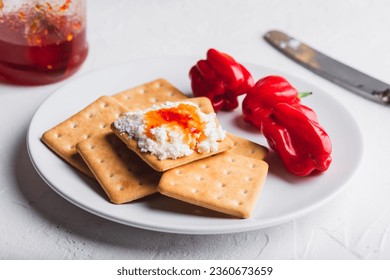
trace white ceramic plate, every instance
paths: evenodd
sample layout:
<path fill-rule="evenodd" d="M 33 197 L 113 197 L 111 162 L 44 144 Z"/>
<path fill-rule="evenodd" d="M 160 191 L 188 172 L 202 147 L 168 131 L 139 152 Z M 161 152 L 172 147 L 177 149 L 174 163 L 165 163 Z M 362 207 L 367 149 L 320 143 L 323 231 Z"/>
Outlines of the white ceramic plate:
<path fill-rule="evenodd" d="M 185 93 L 190 93 L 189 69 L 198 60 L 194 58 L 166 57 L 160 58 L 136 60 L 90 73 L 70 82 L 51 95 L 37 110 L 31 122 L 27 138 L 29 153 L 36 170 L 52 189 L 77 206 L 104 218 L 131 226 L 158 231 L 197 234 L 209 234 L 245 231 L 276 225 L 299 217 L 324 204 L 341 191 L 358 167 L 362 153 L 362 138 L 359 128 L 350 113 L 337 101 L 315 86 L 288 74 L 258 65 L 245 64 L 256 80 L 266 75 L 275 74 L 283 75 L 300 91 L 314 91 L 313 95 L 307 98 L 302 102 L 313 108 L 317 113 L 321 123 L 325 127 L 333 142 L 333 162 L 328 171 L 320 175 L 303 178 L 297 178 L 287 173 L 274 155 L 268 159 L 270 168 L 263 191 L 251 218 L 247 219 L 228 218 L 208 210 L 158 195 L 123 205 L 115 205 L 109 202 L 98 184 L 76 172 L 47 148 L 40 140 L 42 133 L 80 110 L 100 96 L 113 94 L 125 89 L 162 77 L 168 80 Z M 256 142 L 267 145 L 264 139 L 256 129 L 242 121 L 241 108 L 234 111 L 218 113 L 218 118 L 226 130 Z"/>

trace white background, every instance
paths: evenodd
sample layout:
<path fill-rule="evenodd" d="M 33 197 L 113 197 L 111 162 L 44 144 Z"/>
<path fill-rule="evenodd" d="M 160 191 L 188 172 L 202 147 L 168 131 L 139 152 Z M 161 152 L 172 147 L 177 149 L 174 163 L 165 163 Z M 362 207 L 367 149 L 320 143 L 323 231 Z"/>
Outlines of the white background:
<path fill-rule="evenodd" d="M 390 84 L 390 16 L 390 2 L 384 0 L 338 1 L 334 0 L 320 1 L 299 0 L 289 1 L 222 0 L 110 1 L 88 1 L 88 36 L 90 51 L 86 62 L 76 75 L 64 82 L 42 87 L 20 87 L 0 84 L 0 259 L 376 259 L 390 259 L 390 175 L 389 168 L 390 144 L 390 108 L 370 102 L 326 81 L 286 58 L 267 44 L 261 37 L 269 29 L 280 29 L 308 43 L 327 54 Z M 210 46 L 228 53 L 238 60 L 277 68 L 311 82 L 342 102 L 354 116 L 362 129 L 365 150 L 362 164 L 344 192 L 325 206 L 299 219 L 266 229 L 223 235 L 181 235 L 148 231 L 117 224 L 87 213 L 63 199 L 48 187 L 35 171 L 29 159 L 25 141 L 28 125 L 36 109 L 55 89 L 84 73 L 135 58 L 172 55 L 196 56 L 202 58 Z"/>

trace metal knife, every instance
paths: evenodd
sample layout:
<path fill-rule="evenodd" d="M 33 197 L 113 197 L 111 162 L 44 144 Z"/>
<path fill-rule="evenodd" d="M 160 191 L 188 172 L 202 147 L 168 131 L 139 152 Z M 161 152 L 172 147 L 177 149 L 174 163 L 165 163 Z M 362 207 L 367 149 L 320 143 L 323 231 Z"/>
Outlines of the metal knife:
<path fill-rule="evenodd" d="M 361 96 L 373 101 L 390 106 L 390 85 L 367 75 L 328 56 L 314 49 L 302 42 L 294 38 L 279 31 L 269 31 L 264 36 L 265 40 L 281 52 L 290 58 L 317 74 Z"/>

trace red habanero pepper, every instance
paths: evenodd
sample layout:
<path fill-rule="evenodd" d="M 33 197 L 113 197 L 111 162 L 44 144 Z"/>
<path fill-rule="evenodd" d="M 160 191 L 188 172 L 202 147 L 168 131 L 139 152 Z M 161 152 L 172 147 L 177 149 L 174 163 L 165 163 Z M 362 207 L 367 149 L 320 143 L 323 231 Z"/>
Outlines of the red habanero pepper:
<path fill-rule="evenodd" d="M 191 86 L 194 96 L 199 97 L 204 96 L 209 98 L 215 111 L 223 110 L 228 111 L 232 110 L 238 107 L 238 102 L 237 97 L 247 92 L 254 84 L 253 78 L 247 69 L 232 58 L 232 57 L 225 53 L 220 52 L 214 49 L 208 49 L 206 60 L 200 60 L 190 69 L 189 76 L 191 80 Z"/>
<path fill-rule="evenodd" d="M 279 103 L 296 104 L 300 104 L 300 98 L 311 93 L 300 93 L 284 78 L 280 76 L 267 76 L 257 81 L 255 85 L 248 92 L 243 101 L 242 106 L 245 121 L 250 122 L 256 126 L 260 128 L 259 121 L 255 116 L 257 111 L 268 108 L 272 108 Z"/>
<path fill-rule="evenodd" d="M 271 148 L 278 154 L 286 168 L 292 173 L 298 176 L 306 176 L 315 171 L 323 171 L 327 170 L 332 160 L 331 157 L 332 146 L 329 136 L 318 122 L 316 117 L 314 118 L 307 115 L 309 111 L 311 116 L 315 115 L 314 111 L 304 105 L 298 104 L 290 105 L 286 103 L 278 103 L 271 109 L 265 109 L 257 113 L 257 117 L 261 119 L 261 130 Z"/>

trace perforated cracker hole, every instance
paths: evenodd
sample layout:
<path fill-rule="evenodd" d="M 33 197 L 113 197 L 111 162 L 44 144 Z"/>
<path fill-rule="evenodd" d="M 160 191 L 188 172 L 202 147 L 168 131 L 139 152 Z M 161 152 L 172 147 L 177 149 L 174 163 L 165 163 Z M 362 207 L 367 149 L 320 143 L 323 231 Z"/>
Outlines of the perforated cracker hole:
<path fill-rule="evenodd" d="M 246 176 L 245 179 L 245 180 L 249 182 L 253 180 L 253 177 Z"/>
<path fill-rule="evenodd" d="M 110 173 L 109 176 L 111 178 L 115 177 L 114 176 L 114 173 Z"/>
<path fill-rule="evenodd" d="M 255 151 L 254 149 L 250 151 L 251 154 L 255 154 L 256 153 L 256 149 Z"/>
<path fill-rule="evenodd" d="M 98 126 L 102 129 L 104 129 L 108 126 L 107 125 L 106 123 L 102 123 Z"/>
<path fill-rule="evenodd" d="M 87 139 L 91 138 L 91 135 L 90 134 L 86 134 L 82 137 L 85 139 Z"/>
<path fill-rule="evenodd" d="M 219 183 L 216 183 L 216 186 L 219 188 L 225 188 L 226 186 L 226 184 L 221 182 L 217 182 Z"/>
<path fill-rule="evenodd" d="M 196 194 L 200 192 L 198 191 L 200 190 L 193 188 L 192 187 L 191 192 Z"/>
<path fill-rule="evenodd" d="M 126 94 L 125 99 L 128 100 L 132 99 L 132 96 L 131 95 L 127 95 Z"/>
<path fill-rule="evenodd" d="M 71 123 L 71 128 L 75 129 L 76 128 L 78 127 L 78 123 Z"/>
<path fill-rule="evenodd" d="M 122 185 L 118 185 L 117 188 L 118 191 L 123 191 L 124 190 L 124 186 Z"/>
<path fill-rule="evenodd" d="M 104 108 L 108 108 L 109 106 L 110 105 L 106 102 L 105 102 L 101 104 L 101 106 L 104 110 Z"/>
<path fill-rule="evenodd" d="M 198 181 L 202 181 L 205 179 L 201 176 L 196 176 L 196 180 Z"/>
<path fill-rule="evenodd" d="M 142 95 L 148 93 L 146 92 L 148 91 L 143 88 L 142 88 L 138 90 L 138 93 Z"/>
<path fill-rule="evenodd" d="M 175 92 L 171 91 L 170 90 L 167 94 L 167 96 L 170 96 L 171 97 L 175 96 Z"/>
<path fill-rule="evenodd" d="M 259 166 L 256 164 L 252 164 L 254 163 L 250 164 L 250 167 L 253 168 L 257 168 Z"/>
<path fill-rule="evenodd" d="M 62 136 L 62 134 L 58 133 L 56 135 L 55 133 L 55 138 L 61 138 Z"/>
<path fill-rule="evenodd" d="M 88 148 L 92 150 L 93 149 L 96 147 L 92 144 L 90 144 L 89 143 Z"/>
<path fill-rule="evenodd" d="M 210 168 L 211 167 L 207 164 L 203 164 L 202 163 L 201 168 L 206 169 Z"/>
<path fill-rule="evenodd" d="M 94 113 L 90 112 L 88 113 L 87 114 L 87 115 L 88 118 L 92 118 L 96 115 Z"/>
<path fill-rule="evenodd" d="M 155 86 L 156 88 L 160 88 L 163 87 L 163 84 L 160 82 L 156 83 Z"/>
<path fill-rule="evenodd" d="M 228 162 L 234 163 L 236 160 L 233 158 L 228 158 L 228 160 L 227 158 Z"/>
<path fill-rule="evenodd" d="M 229 175 L 233 173 L 231 170 L 224 170 L 223 173 L 225 175 Z"/>
<path fill-rule="evenodd" d="M 102 164 L 106 161 L 104 159 L 100 159 L 98 162 L 101 164 Z"/>
<path fill-rule="evenodd" d="M 182 171 L 180 169 L 176 169 L 178 170 L 175 170 L 176 175 L 182 175 Z"/>
<path fill-rule="evenodd" d="M 149 99 L 150 102 L 154 103 L 158 102 L 158 99 L 152 97 L 152 98 Z"/>

